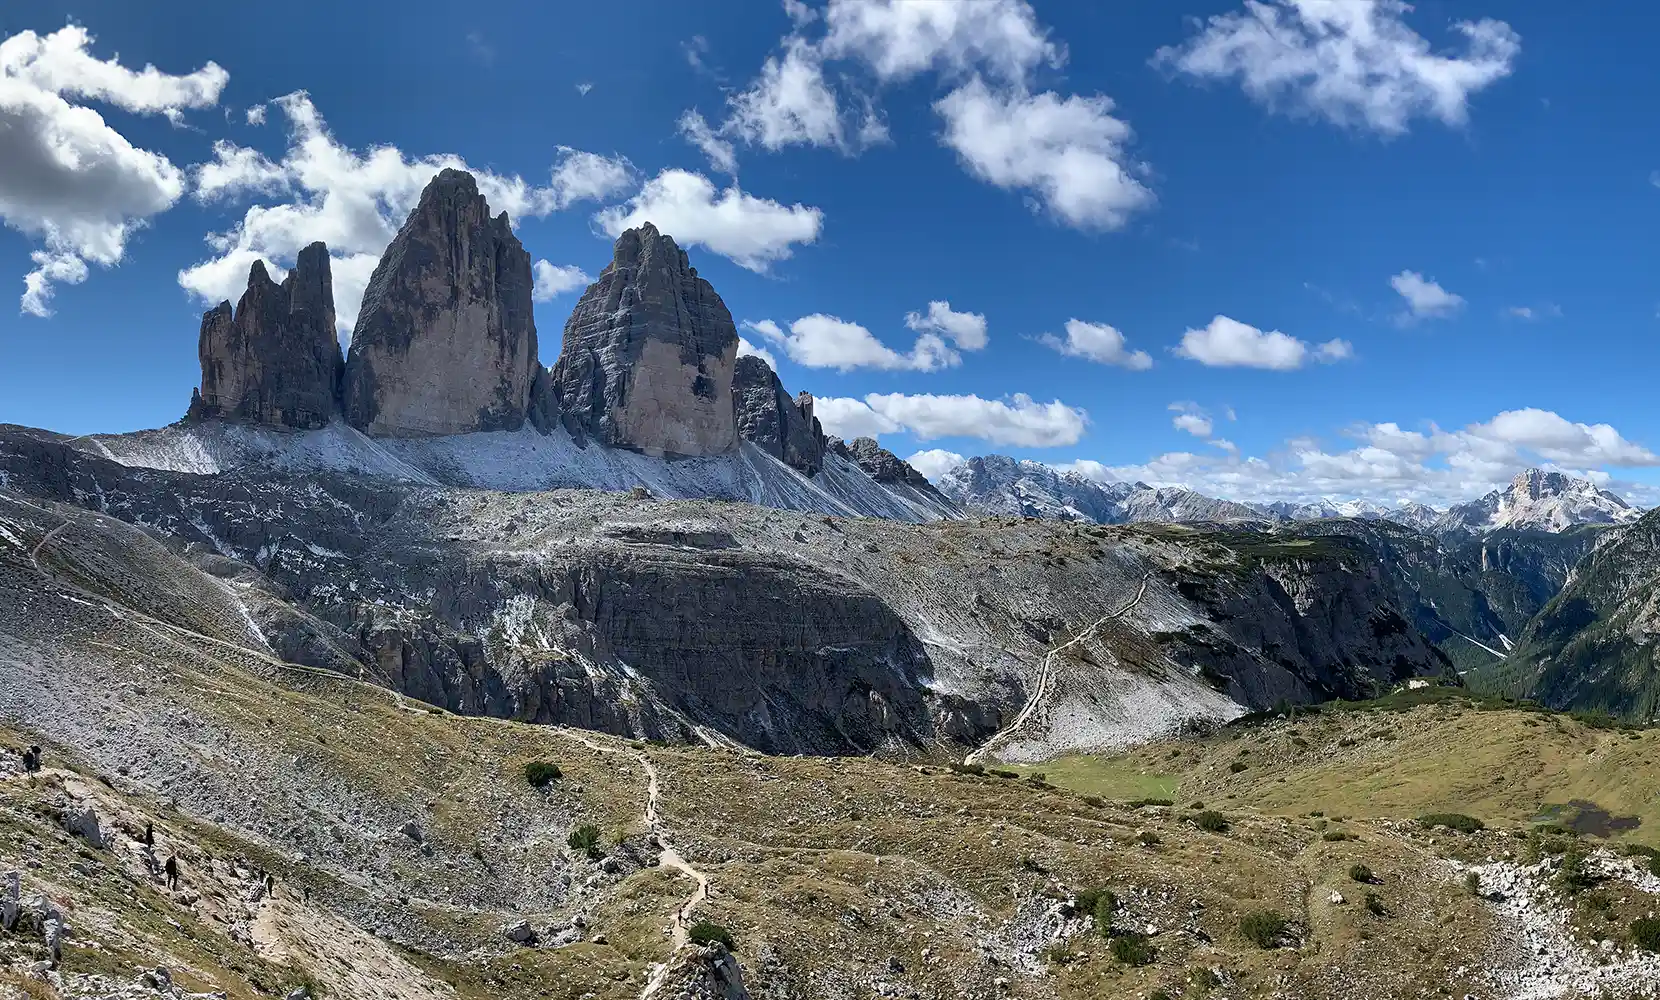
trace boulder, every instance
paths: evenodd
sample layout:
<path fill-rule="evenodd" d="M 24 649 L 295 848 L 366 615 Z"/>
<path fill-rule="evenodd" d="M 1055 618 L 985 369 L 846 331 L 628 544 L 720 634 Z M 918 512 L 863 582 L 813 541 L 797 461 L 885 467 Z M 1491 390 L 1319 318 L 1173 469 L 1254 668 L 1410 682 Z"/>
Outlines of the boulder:
<path fill-rule="evenodd" d="M 68 832 L 83 839 L 91 848 L 102 849 L 105 844 L 98 817 L 94 809 L 89 805 L 79 805 L 71 804 L 64 813 L 64 822 Z"/>
<path fill-rule="evenodd" d="M 227 300 L 203 315 L 199 339 L 201 383 L 192 400 L 190 411 L 192 418 L 219 418 L 294 428 L 324 427 L 338 412 L 338 397 L 343 361 L 336 330 L 330 261 L 325 244 L 315 243 L 300 251 L 296 264 L 280 285 L 271 279 L 263 260 L 256 260 L 250 269 L 247 288 L 234 309 Z"/>
<path fill-rule="evenodd" d="M 464 171 L 445 169 L 422 191 L 421 200 L 381 258 L 365 292 L 346 364 L 342 407 L 348 421 L 371 436 L 422 436 L 518 429 L 525 423 L 540 366 L 532 306 L 533 281 L 530 257 L 512 231 L 506 212 L 492 218 L 474 178 Z"/>
<path fill-rule="evenodd" d="M 614 245 L 613 260 L 581 297 L 564 329 L 561 355 L 551 372 L 549 410 L 556 410 L 563 425 L 580 441 L 592 440 L 657 456 L 701 456 L 731 453 L 738 445 L 736 414 L 732 396 L 738 337 L 731 315 L 708 281 L 699 276 L 675 241 L 648 224 L 623 232 Z"/>
<path fill-rule="evenodd" d="M 813 397 L 805 391 L 793 399 L 786 393 L 778 377 L 764 359 L 750 354 L 736 359 L 733 386 L 734 403 L 739 436 L 811 477 L 822 467 L 826 439 L 819 421 L 813 414 Z"/>

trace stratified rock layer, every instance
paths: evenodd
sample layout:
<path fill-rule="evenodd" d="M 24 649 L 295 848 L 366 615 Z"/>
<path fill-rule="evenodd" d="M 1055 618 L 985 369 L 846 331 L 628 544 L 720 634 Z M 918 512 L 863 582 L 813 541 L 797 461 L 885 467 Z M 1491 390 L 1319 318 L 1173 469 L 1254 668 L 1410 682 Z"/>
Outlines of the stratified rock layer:
<path fill-rule="evenodd" d="M 199 341 L 201 384 L 191 400 L 192 417 L 217 417 L 276 426 L 312 429 L 326 425 L 336 414 L 342 359 L 335 328 L 331 272 L 327 248 L 320 242 L 301 250 L 295 266 L 280 286 L 270 278 L 264 262 L 256 260 L 250 270 L 248 286 L 234 310 L 228 300 L 204 314 Z"/>
<path fill-rule="evenodd" d="M 532 307 L 533 281 L 530 258 L 511 229 L 506 212 L 493 218 L 471 174 L 446 168 L 425 188 L 419 203 L 380 260 L 364 296 L 345 369 L 344 412 L 351 424 L 372 435 L 415 436 L 518 429 L 526 421 L 532 386 L 540 366 Z"/>
<path fill-rule="evenodd" d="M 830 445 L 831 450 L 853 461 L 876 482 L 890 485 L 903 484 L 933 492 L 934 488 L 926 476 L 890 451 L 881 447 L 874 438 L 860 437 L 849 443 L 838 440 Z"/>
<path fill-rule="evenodd" d="M 737 358 L 733 383 L 738 435 L 809 476 L 815 475 L 822 466 L 826 440 L 819 421 L 813 414 L 813 400 L 810 394 L 803 392 L 793 399 L 786 393 L 779 379 L 763 358 L 751 355 Z"/>
<path fill-rule="evenodd" d="M 708 281 L 700 277 L 676 243 L 649 224 L 623 232 L 615 244 L 613 260 L 581 297 L 565 327 L 560 357 L 551 374 L 552 407 L 571 434 L 611 446 L 628 448 L 654 455 L 699 456 L 729 453 L 737 447 L 738 435 L 732 391 L 738 339 L 731 315 Z"/>

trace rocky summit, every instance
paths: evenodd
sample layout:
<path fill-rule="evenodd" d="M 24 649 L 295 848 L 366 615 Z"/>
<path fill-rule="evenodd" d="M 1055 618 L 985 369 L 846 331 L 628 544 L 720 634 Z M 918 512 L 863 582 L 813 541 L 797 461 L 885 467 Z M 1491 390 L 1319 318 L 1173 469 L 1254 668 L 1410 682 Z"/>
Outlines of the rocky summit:
<path fill-rule="evenodd" d="M 566 324 L 560 356 L 550 375 L 551 400 L 561 422 L 572 434 L 651 455 L 703 456 L 729 453 L 738 446 L 737 424 L 732 395 L 738 338 L 731 315 L 708 281 L 700 276 L 674 240 L 648 223 L 622 233 L 615 243 L 612 260 L 583 295 Z"/>
<path fill-rule="evenodd" d="M 540 364 L 532 304 L 533 281 L 530 257 L 513 233 L 506 212 L 493 217 L 471 174 L 446 168 L 423 191 L 419 203 L 383 255 L 366 290 L 353 333 L 344 382 L 344 413 L 352 425 L 372 435 L 401 436 L 442 435 L 516 429 L 524 425 Z"/>
<path fill-rule="evenodd" d="M 197 418 L 216 417 L 291 428 L 320 428 L 336 416 L 343 359 L 336 335 L 331 272 L 327 248 L 316 242 L 299 252 L 296 265 L 280 285 L 272 280 L 263 261 L 256 260 L 250 269 L 248 286 L 234 310 L 227 300 L 203 315 L 199 343 L 201 385 L 192 398 L 190 413 Z"/>
<path fill-rule="evenodd" d="M 739 436 L 808 476 L 815 475 L 822 466 L 827 441 L 819 421 L 813 414 L 813 400 L 810 394 L 802 393 L 793 399 L 788 395 L 778 377 L 764 359 L 750 355 L 737 358 L 733 381 L 734 402 Z"/>

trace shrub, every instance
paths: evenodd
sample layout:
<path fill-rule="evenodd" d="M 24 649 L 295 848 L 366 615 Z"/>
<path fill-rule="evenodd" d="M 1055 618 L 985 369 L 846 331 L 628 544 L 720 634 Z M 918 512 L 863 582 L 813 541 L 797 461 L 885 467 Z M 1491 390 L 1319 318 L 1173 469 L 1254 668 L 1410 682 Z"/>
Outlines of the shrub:
<path fill-rule="evenodd" d="M 1586 867 L 1584 849 L 1575 843 L 1569 850 L 1565 852 L 1554 877 L 1555 884 L 1565 895 L 1574 896 L 1593 886 L 1597 880 Z"/>
<path fill-rule="evenodd" d="M 1042 874 L 1046 874 L 1047 870 L 1035 859 L 1029 855 L 1022 855 L 1019 862 L 1022 869 L 1033 873 Z"/>
<path fill-rule="evenodd" d="M 1129 801 L 1127 804 L 1127 808 L 1136 809 L 1149 806 L 1155 806 L 1168 807 L 1173 805 L 1173 801 L 1167 798 L 1144 798 Z"/>
<path fill-rule="evenodd" d="M 1076 912 L 1093 916 L 1097 923 L 1097 930 L 1102 937 L 1110 936 L 1112 922 L 1116 912 L 1116 895 L 1110 890 L 1101 888 L 1079 890 L 1075 896 L 1074 907 Z"/>
<path fill-rule="evenodd" d="M 1660 878 L 1660 855 L 1650 856 L 1649 863 L 1649 870 L 1652 875 Z"/>
<path fill-rule="evenodd" d="M 699 921 L 688 930 L 688 938 L 690 942 L 702 946 L 706 946 L 717 942 L 725 947 L 729 951 L 735 950 L 733 938 L 723 926 L 707 921 Z"/>
<path fill-rule="evenodd" d="M 982 776 L 986 773 L 985 769 L 982 765 L 973 763 L 965 763 L 953 761 L 948 764 L 949 769 L 955 773 Z"/>
<path fill-rule="evenodd" d="M 1483 822 L 1475 817 L 1456 813 L 1433 813 L 1420 816 L 1418 821 L 1423 828 L 1430 829 L 1436 827 L 1445 827 L 1461 833 L 1472 834 L 1485 828 Z"/>
<path fill-rule="evenodd" d="M 1641 949 L 1652 952 L 1660 952 L 1660 918 L 1645 917 L 1636 919 L 1631 925 L 1630 931 L 1633 942 Z"/>
<path fill-rule="evenodd" d="M 1144 966 L 1156 961 L 1156 951 L 1145 935 L 1133 932 L 1114 937 L 1111 942 L 1110 948 L 1113 958 L 1121 963 L 1132 966 Z"/>
<path fill-rule="evenodd" d="M 1474 871 L 1466 872 L 1465 880 L 1465 884 L 1468 891 L 1472 896 L 1481 896 L 1482 894 L 1480 875 Z"/>
<path fill-rule="evenodd" d="M 1193 817 L 1195 824 L 1202 830 L 1214 833 L 1225 833 L 1229 828 L 1229 823 L 1221 813 L 1214 810 L 1203 810 Z"/>
<path fill-rule="evenodd" d="M 986 772 L 1002 779 L 1017 779 L 1019 776 L 1018 772 L 1001 769 L 992 769 Z"/>
<path fill-rule="evenodd" d="M 1361 883 L 1372 883 L 1375 878 L 1374 874 L 1370 868 L 1366 865 L 1358 863 L 1350 867 L 1349 876 L 1353 881 Z"/>
<path fill-rule="evenodd" d="M 1359 839 L 1356 835 L 1346 831 L 1334 830 L 1329 830 L 1322 834 L 1322 840 L 1329 842 L 1339 842 Z"/>
<path fill-rule="evenodd" d="M 546 761 L 533 761 L 526 764 L 524 770 L 525 779 L 532 786 L 538 788 L 545 788 L 552 783 L 562 778 L 562 771 L 557 764 Z"/>
<path fill-rule="evenodd" d="M 1142 845 L 1149 847 L 1158 845 L 1161 841 L 1160 837 L 1155 833 L 1151 831 L 1142 831 L 1138 833 L 1136 840 Z"/>
<path fill-rule="evenodd" d="M 1263 949 L 1272 949 L 1278 946 L 1279 941 L 1287 929 L 1286 919 L 1274 910 L 1259 910 L 1248 913 L 1240 919 L 1240 933 L 1249 941 Z"/>
<path fill-rule="evenodd" d="M 590 824 L 581 824 L 569 834 L 567 842 L 572 849 L 585 852 L 590 858 L 596 858 L 600 856 L 599 846 L 600 840 L 600 832 L 597 826 Z"/>
<path fill-rule="evenodd" d="M 1105 800 L 1097 796 L 1089 795 L 1084 795 L 1081 800 L 1087 805 L 1097 808 L 1105 807 L 1106 803 Z"/>
<path fill-rule="evenodd" d="M 1366 892 L 1364 900 L 1365 908 L 1374 915 L 1381 917 L 1388 916 L 1388 912 L 1384 904 L 1381 896 L 1375 892 Z"/>
<path fill-rule="evenodd" d="M 1236 774 L 1244 771 L 1247 769 L 1247 765 L 1241 761 L 1235 761 L 1229 764 L 1229 771 Z"/>

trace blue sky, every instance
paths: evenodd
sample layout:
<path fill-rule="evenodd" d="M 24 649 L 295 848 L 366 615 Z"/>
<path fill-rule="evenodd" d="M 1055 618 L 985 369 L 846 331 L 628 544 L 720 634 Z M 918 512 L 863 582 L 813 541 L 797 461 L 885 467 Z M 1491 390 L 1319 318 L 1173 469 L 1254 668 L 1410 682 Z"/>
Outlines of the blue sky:
<path fill-rule="evenodd" d="M 1097 476 L 1183 483 L 1217 495 L 1453 499 L 1477 494 L 1531 464 L 1593 474 L 1644 500 L 1659 499 L 1660 408 L 1652 406 L 1660 284 L 1648 250 L 1660 216 L 1660 136 L 1643 124 L 1660 91 L 1660 68 L 1644 49 L 1660 19 L 1651 5 L 1609 4 L 1595 20 L 1547 3 L 1138 2 L 1115 4 L 982 0 L 490 5 L 477 11 L 442 3 L 287 4 L 281 18 L 231 5 L 160 19 L 127 2 L 21 2 L 0 14 L 0 123 L 13 125 L 0 147 L 0 266 L 21 301 L 0 317 L 0 420 L 80 433 L 153 427 L 180 417 L 197 378 L 196 334 L 208 298 L 236 297 L 254 255 L 283 267 L 312 238 L 330 241 L 344 306 L 441 157 L 475 168 L 497 208 L 508 208 L 546 283 L 536 316 L 547 364 L 581 283 L 605 265 L 612 231 L 647 218 L 681 241 L 791 390 L 811 390 L 835 432 L 868 432 L 931 472 L 958 456 L 1002 451 Z"/>

